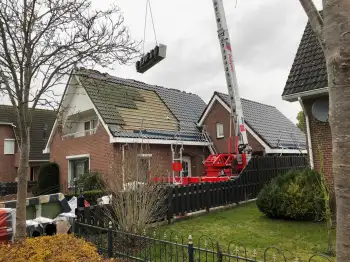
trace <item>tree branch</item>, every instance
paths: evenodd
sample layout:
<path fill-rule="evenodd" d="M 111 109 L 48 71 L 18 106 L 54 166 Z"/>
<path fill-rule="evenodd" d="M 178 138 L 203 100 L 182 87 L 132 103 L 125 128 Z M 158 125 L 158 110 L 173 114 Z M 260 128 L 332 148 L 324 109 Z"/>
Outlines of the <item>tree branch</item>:
<path fill-rule="evenodd" d="M 323 33 L 323 19 L 321 16 L 314 3 L 313 0 L 299 0 L 309 19 L 309 21 L 313 30 L 317 37 L 323 50 L 325 45 L 322 31 Z"/>

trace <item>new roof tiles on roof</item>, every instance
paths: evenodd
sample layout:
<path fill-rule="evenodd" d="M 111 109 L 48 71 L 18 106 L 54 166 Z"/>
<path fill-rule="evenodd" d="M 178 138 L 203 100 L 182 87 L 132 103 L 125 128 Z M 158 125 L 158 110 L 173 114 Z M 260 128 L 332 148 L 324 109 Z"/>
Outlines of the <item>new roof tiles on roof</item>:
<path fill-rule="evenodd" d="M 30 141 L 30 151 L 29 160 L 49 160 L 50 156 L 49 154 L 43 154 L 42 152 L 50 135 L 50 133 L 56 118 L 56 112 L 52 110 L 35 109 L 32 118 L 33 120 L 30 133 L 31 140 Z M 15 110 L 12 106 L 4 105 L 0 105 L 0 122 L 12 123 L 17 126 L 17 118 Z M 14 129 L 17 131 L 19 129 Z"/>
<path fill-rule="evenodd" d="M 105 81 L 108 83 L 113 83 L 107 87 L 113 90 L 113 85 L 139 88 L 156 92 L 156 93 L 165 104 L 179 121 L 180 130 L 186 133 L 191 132 L 199 136 L 200 132 L 197 127 L 196 124 L 207 104 L 197 95 L 174 89 L 165 88 L 160 86 L 147 84 L 142 82 L 130 79 L 125 79 L 113 76 L 95 70 L 81 69 L 76 72 L 77 75 L 84 75 L 88 77 Z M 108 99 L 104 99 L 104 101 L 100 101 L 100 104 L 111 109 L 106 110 L 109 117 L 112 118 L 110 110 L 115 107 L 114 105 L 117 100 L 113 94 Z M 98 95 L 97 91 L 94 91 L 95 100 L 98 101 Z M 121 136 L 122 134 L 117 132 L 113 132 L 115 136 Z M 127 134 L 133 137 L 137 135 L 133 134 Z M 160 134 L 165 130 L 159 130 Z M 105 114 L 104 112 L 100 112 L 101 114 Z M 113 127 L 109 129 L 113 129 Z"/>
<path fill-rule="evenodd" d="M 280 144 L 288 145 L 288 147 L 292 147 L 296 148 L 295 144 L 299 144 L 300 147 L 304 149 L 306 146 L 306 138 L 304 133 L 275 107 L 257 102 L 245 99 L 241 99 L 244 117 L 246 122 L 255 132 L 258 135 L 272 148 L 278 148 Z M 229 96 L 226 94 L 215 92 L 228 106 L 230 106 Z"/>
<path fill-rule="evenodd" d="M 296 54 L 294 61 L 287 80 L 284 89 L 282 96 L 284 96 L 327 87 L 328 86 L 327 73 L 325 58 L 323 51 L 317 38 L 309 22 L 308 22 L 305 29 Z"/>

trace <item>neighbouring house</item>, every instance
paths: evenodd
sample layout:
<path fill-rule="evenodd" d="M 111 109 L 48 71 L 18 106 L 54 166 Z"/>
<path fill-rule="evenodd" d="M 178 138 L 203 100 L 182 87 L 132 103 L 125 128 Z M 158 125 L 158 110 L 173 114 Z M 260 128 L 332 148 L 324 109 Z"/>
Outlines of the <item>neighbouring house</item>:
<path fill-rule="evenodd" d="M 291 102 L 299 101 L 305 116 L 307 139 L 307 148 L 311 167 L 318 171 L 320 170 L 321 162 L 323 160 L 325 175 L 328 183 L 333 186 L 332 163 L 332 142 L 330 126 L 328 120 L 328 88 L 327 71 L 324 53 L 313 31 L 309 22 L 308 22 L 304 31 L 291 69 L 282 94 L 282 99 Z"/>
<path fill-rule="evenodd" d="M 126 161 L 128 148 L 134 145 L 147 145 L 148 149 L 147 154 L 138 155 L 137 161 L 148 164 L 148 171 L 157 164 L 158 173 L 165 176 L 171 175 L 173 158 L 172 147 L 175 151 L 175 157 L 178 157 L 179 149 L 183 144 L 183 151 L 182 164 L 185 175 L 192 176 L 201 175 L 203 171 L 203 161 L 209 154 L 208 147 L 211 143 L 205 137 L 196 124 L 206 106 L 205 102 L 197 95 L 181 91 L 148 84 L 129 79 L 123 79 L 93 70 L 81 68 L 73 71 L 70 76 L 58 111 L 58 115 L 46 146 L 43 153 L 50 153 L 50 159 L 58 163 L 61 171 L 60 183 L 68 188 L 72 187 L 74 179 L 88 170 L 98 171 L 108 179 L 116 175 L 117 170 L 123 170 L 123 160 Z"/>
<path fill-rule="evenodd" d="M 275 107 L 245 99 L 241 100 L 249 144 L 253 147 L 253 155 L 280 154 L 288 155 L 301 154 L 306 154 L 306 138 L 304 133 L 291 121 L 285 116 Z M 230 136 L 230 129 L 234 137 L 234 125 L 230 126 L 230 103 L 229 96 L 215 91 L 212 97 L 201 117 L 198 124 L 205 127 L 209 134 L 217 152 L 221 153 L 228 152 L 228 148 Z"/>
<path fill-rule="evenodd" d="M 0 182 L 12 182 L 16 180 L 17 174 L 16 175 L 19 161 L 19 138 L 17 124 L 17 118 L 14 106 L 4 105 L 0 105 Z M 32 117 L 33 118 L 32 127 L 30 133 L 30 148 L 28 178 L 31 181 L 36 181 L 38 177 L 38 172 L 41 165 L 49 161 L 50 156 L 43 154 L 42 150 L 46 144 L 56 117 L 56 113 L 52 110 L 38 109 L 34 109 Z"/>

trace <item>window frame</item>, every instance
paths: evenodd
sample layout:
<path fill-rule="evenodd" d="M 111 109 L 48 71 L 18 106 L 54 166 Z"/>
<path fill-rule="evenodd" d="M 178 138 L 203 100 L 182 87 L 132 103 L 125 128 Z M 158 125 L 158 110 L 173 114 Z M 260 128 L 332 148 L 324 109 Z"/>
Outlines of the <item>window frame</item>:
<path fill-rule="evenodd" d="M 216 138 L 219 139 L 226 137 L 224 135 L 224 125 L 221 123 L 217 122 L 216 125 Z"/>
<path fill-rule="evenodd" d="M 66 158 L 68 161 L 68 173 L 67 180 L 68 188 L 70 188 L 74 187 L 74 180 L 73 175 L 74 161 L 82 161 L 87 159 L 88 160 L 88 164 L 87 171 L 90 171 L 91 169 L 91 161 L 90 154 L 81 154 L 83 155 L 78 155 L 66 156 Z"/>
<path fill-rule="evenodd" d="M 14 155 L 16 152 L 16 143 L 15 139 L 5 138 L 4 141 L 4 155 Z M 8 146 L 6 146 L 10 141 L 11 143 L 12 144 L 10 149 L 13 149 L 10 151 L 5 150 L 8 149 Z"/>

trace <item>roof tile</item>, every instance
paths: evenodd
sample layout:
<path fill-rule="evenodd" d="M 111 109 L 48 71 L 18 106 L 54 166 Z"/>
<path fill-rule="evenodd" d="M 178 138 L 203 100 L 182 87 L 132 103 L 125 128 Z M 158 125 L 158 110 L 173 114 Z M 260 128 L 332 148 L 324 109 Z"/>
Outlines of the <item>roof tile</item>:
<path fill-rule="evenodd" d="M 324 54 L 319 42 L 314 32 L 311 27 L 309 21 L 306 26 L 301 40 L 298 49 L 283 92 L 282 96 L 290 95 L 313 90 L 326 87 L 328 86 L 326 64 Z"/>
<path fill-rule="evenodd" d="M 50 156 L 49 154 L 44 154 L 42 153 L 46 145 L 47 141 L 49 137 L 56 118 L 56 112 L 52 110 L 39 109 L 35 109 L 32 118 L 33 120 L 31 128 L 30 154 L 29 159 L 32 160 L 49 160 Z M 17 118 L 15 110 L 13 106 L 4 105 L 0 105 L 0 122 L 14 123 L 12 124 L 17 125 Z"/>
<path fill-rule="evenodd" d="M 109 83 L 107 88 L 114 90 L 116 86 L 126 88 L 130 87 L 139 88 L 146 90 L 154 91 L 171 111 L 179 121 L 180 130 L 184 133 L 195 134 L 196 138 L 193 137 L 189 140 L 193 140 L 197 141 L 201 131 L 198 129 L 196 124 L 207 104 L 197 95 L 174 89 L 167 88 L 155 85 L 148 84 L 138 81 L 130 79 L 125 79 L 109 75 L 109 74 L 99 72 L 95 70 L 83 69 L 79 69 L 76 74 L 90 77 L 96 79 L 105 81 Z M 121 116 L 115 116 L 116 110 L 110 111 L 111 107 L 115 109 L 115 102 L 119 100 L 115 94 L 108 96 L 108 99 L 98 99 L 99 95 L 97 91 L 89 90 L 92 88 L 88 86 L 88 94 L 92 93 L 95 97 L 94 101 L 99 101 L 97 107 L 107 124 L 118 124 L 118 121 L 121 121 Z M 165 139 L 163 131 L 159 131 L 161 139 Z M 121 132 L 112 132 L 116 136 L 122 136 Z M 134 133 L 133 132 L 132 137 L 142 137 Z M 171 140 L 170 136 L 166 136 Z"/>
<path fill-rule="evenodd" d="M 275 107 L 246 99 L 241 99 L 242 103 L 243 112 L 246 123 L 251 128 L 272 148 L 277 148 L 281 145 L 290 148 L 297 148 L 298 143 L 300 148 L 305 149 L 306 147 L 306 138 L 304 133 Z M 230 105 L 229 96 L 226 94 L 215 92 L 227 105 Z"/>

